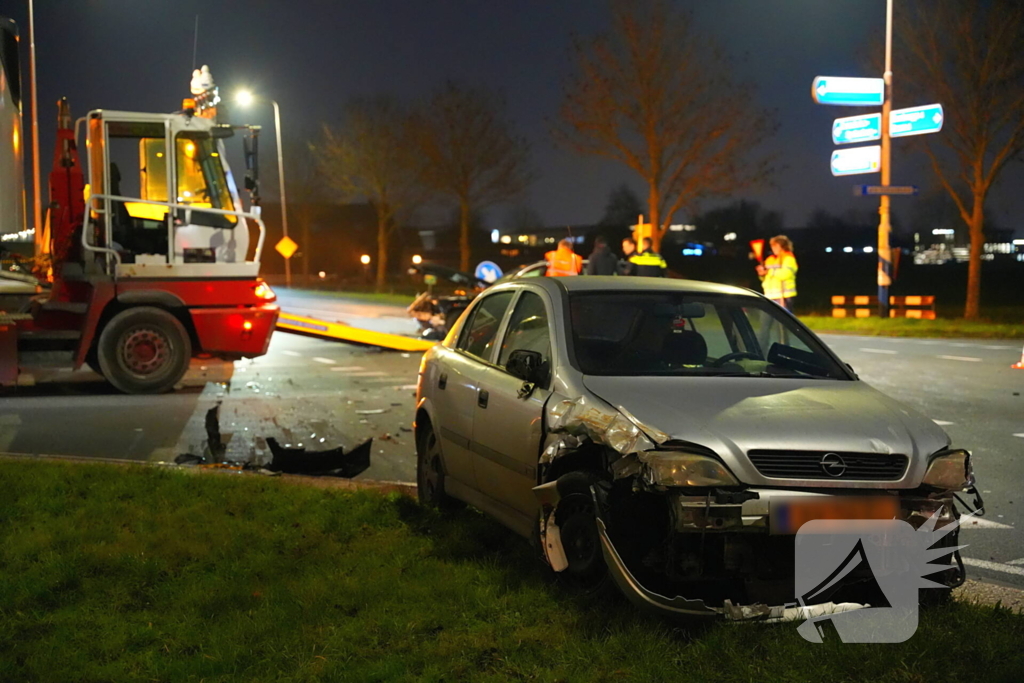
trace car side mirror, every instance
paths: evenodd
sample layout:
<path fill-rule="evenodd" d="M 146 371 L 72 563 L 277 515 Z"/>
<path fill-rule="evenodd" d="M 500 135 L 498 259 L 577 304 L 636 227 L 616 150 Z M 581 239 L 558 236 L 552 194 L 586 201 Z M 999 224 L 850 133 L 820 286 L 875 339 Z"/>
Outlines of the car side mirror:
<path fill-rule="evenodd" d="M 540 386 L 546 386 L 549 371 L 548 364 L 539 352 L 526 350 L 513 350 L 506 364 L 506 371 L 518 379 Z"/>

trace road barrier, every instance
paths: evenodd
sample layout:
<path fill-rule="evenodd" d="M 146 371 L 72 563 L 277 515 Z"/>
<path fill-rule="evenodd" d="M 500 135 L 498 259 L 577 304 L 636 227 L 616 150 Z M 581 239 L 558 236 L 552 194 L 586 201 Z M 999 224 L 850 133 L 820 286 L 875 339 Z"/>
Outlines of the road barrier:
<path fill-rule="evenodd" d="M 890 296 L 890 318 L 936 319 L 935 304 L 935 296 Z M 863 295 L 854 296 L 834 295 L 830 298 L 833 306 L 832 317 L 837 318 L 855 317 L 860 318 L 878 316 L 878 297 Z"/>
<path fill-rule="evenodd" d="M 282 311 L 277 322 L 277 329 L 290 332 L 350 343 L 373 346 L 408 352 L 424 351 L 434 346 L 436 342 L 398 335 L 379 332 L 353 327 L 348 325 L 295 315 Z"/>

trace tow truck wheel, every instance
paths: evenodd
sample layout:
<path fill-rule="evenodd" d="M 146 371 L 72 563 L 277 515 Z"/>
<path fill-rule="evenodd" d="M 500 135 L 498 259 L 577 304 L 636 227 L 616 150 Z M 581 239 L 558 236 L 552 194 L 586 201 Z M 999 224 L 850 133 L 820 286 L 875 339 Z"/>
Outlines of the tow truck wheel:
<path fill-rule="evenodd" d="M 118 313 L 107 323 L 100 336 L 97 349 L 99 365 L 103 375 L 114 387 L 127 394 L 154 394 L 169 391 L 177 384 L 188 369 L 192 352 L 190 338 L 182 323 L 168 311 L 153 307 L 134 307 Z"/>
<path fill-rule="evenodd" d="M 417 439 L 417 492 L 420 503 L 425 505 L 443 510 L 453 510 L 462 507 L 461 502 L 447 495 L 445 491 L 445 476 L 442 459 L 440 443 L 431 424 L 427 423 Z"/>

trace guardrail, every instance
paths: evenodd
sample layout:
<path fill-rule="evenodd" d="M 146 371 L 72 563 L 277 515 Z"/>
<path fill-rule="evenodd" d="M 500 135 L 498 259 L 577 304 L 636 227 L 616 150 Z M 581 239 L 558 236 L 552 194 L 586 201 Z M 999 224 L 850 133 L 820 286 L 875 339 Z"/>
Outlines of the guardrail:
<path fill-rule="evenodd" d="M 890 318 L 936 319 L 935 296 L 890 296 Z M 878 316 L 878 297 L 866 295 L 849 296 L 841 295 L 835 295 L 830 298 L 833 307 L 832 318 L 844 318 L 848 317 L 863 318 Z"/>

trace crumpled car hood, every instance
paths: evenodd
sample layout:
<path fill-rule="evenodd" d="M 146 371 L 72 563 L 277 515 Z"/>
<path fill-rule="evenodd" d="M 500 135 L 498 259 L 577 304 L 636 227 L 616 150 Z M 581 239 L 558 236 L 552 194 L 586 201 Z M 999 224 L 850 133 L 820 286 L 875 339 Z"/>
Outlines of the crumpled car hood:
<path fill-rule="evenodd" d="M 914 488 L 920 484 L 928 456 L 948 445 L 949 437 L 931 420 L 859 381 L 815 380 L 780 378 L 711 377 L 619 377 L 585 376 L 585 387 L 613 406 L 625 408 L 642 423 L 668 434 L 672 439 L 695 443 L 713 449 L 743 483 L 772 483 L 755 470 L 745 454 L 749 449 L 763 449 L 905 454 L 911 459 L 907 472 L 896 486 L 892 482 L 878 483 L 873 487 Z M 821 485 L 840 485 L 838 481 Z"/>

